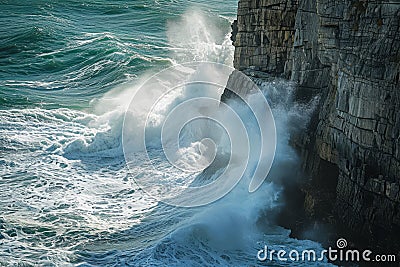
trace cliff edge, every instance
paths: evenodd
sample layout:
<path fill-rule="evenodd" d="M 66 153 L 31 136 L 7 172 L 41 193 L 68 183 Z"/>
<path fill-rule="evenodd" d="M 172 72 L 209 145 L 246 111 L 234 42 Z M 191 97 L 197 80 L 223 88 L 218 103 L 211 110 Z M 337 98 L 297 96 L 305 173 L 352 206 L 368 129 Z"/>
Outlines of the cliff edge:
<path fill-rule="evenodd" d="M 400 248 L 400 149 L 400 3 L 394 0 L 383 1 L 374 0 L 239 0 L 237 21 L 232 25 L 233 30 L 232 39 L 235 49 L 234 67 L 240 70 L 250 69 L 289 79 L 297 84 L 297 101 L 306 101 L 316 95 L 320 96 L 320 103 L 308 128 L 308 132 L 292 138 L 293 145 L 297 147 L 302 156 L 304 168 L 309 177 L 302 189 L 304 193 L 304 211 L 309 219 L 342 225 L 343 231 L 352 235 L 367 245 L 372 244 L 376 247 L 386 248 L 390 245 L 391 251 L 398 252 Z"/>

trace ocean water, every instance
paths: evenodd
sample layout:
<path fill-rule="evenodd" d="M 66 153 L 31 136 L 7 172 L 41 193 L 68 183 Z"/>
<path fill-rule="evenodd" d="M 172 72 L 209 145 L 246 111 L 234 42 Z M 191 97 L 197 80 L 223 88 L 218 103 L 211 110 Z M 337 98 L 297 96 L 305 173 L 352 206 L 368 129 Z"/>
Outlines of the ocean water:
<path fill-rule="evenodd" d="M 230 40 L 230 25 L 236 15 L 237 1 L 137 0 L 133 1 L 77 0 L 55 1 L 0 1 L 0 24 L 0 266 L 254 266 L 329 265 L 324 262 L 285 262 L 276 260 L 261 263 L 257 258 L 257 252 L 266 245 L 272 249 L 308 249 L 323 250 L 319 243 L 289 238 L 290 231 L 274 225 L 272 217 L 285 203 L 280 199 L 281 186 L 270 181 L 293 175 L 286 170 L 298 167 L 298 158 L 288 144 L 290 133 L 303 128 L 314 105 L 301 106 L 290 101 L 294 86 L 282 80 L 259 84 L 270 104 L 275 118 L 278 137 L 277 151 L 269 179 L 255 193 L 249 193 L 245 182 L 239 183 L 231 193 L 216 202 L 198 208 L 181 208 L 167 205 L 146 194 L 135 182 L 126 165 L 122 144 L 122 131 L 125 109 L 133 91 L 148 77 L 161 70 L 179 63 L 194 61 L 209 61 L 232 66 L 234 48 Z M 185 173 L 177 171 L 162 156 L 161 147 L 153 147 L 151 151 L 158 171 L 151 170 L 140 160 L 142 156 L 139 152 L 133 172 L 162 179 L 165 174 L 185 180 Z M 207 172 L 198 172 L 193 175 L 208 176 Z"/>

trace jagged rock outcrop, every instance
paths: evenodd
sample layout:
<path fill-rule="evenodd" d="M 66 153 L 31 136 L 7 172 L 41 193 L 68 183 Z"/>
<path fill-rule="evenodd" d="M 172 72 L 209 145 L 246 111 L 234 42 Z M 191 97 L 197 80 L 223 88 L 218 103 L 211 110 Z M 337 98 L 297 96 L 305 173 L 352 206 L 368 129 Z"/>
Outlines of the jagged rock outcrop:
<path fill-rule="evenodd" d="M 290 79 L 298 84 L 297 99 L 302 102 L 316 95 L 321 95 L 320 104 L 306 134 L 292 138 L 293 142 L 301 152 L 305 168 L 311 177 L 305 188 L 305 209 L 309 216 L 324 220 L 331 220 L 331 215 L 350 232 L 378 247 L 400 248 L 400 141 L 400 2 L 393 0 L 384 1 L 370 0 L 239 0 L 238 16 L 233 37 L 235 48 L 234 66 L 238 69 L 254 69 Z"/>

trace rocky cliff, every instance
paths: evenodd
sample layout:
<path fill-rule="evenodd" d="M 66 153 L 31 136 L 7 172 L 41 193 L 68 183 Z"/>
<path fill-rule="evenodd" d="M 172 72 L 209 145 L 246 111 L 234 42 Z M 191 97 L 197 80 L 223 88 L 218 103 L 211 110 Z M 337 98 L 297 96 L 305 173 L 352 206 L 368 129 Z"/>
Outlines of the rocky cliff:
<path fill-rule="evenodd" d="M 307 101 L 311 96 L 320 95 L 320 105 L 305 134 L 293 137 L 293 143 L 302 155 L 304 168 L 309 175 L 304 187 L 304 208 L 308 218 L 343 225 L 343 231 L 357 237 L 367 245 L 372 244 L 376 247 L 395 247 L 399 252 L 400 220 L 400 32 L 400 0 L 239 0 L 237 21 L 233 24 L 232 38 L 235 48 L 234 67 L 240 70 L 250 69 L 289 79 L 297 84 L 297 101 Z"/>

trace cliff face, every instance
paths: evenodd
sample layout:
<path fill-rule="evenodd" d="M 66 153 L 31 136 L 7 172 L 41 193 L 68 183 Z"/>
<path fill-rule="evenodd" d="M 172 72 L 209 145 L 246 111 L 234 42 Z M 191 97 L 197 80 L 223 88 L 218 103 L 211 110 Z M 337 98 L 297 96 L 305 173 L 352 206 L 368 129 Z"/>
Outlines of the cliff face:
<path fill-rule="evenodd" d="M 235 68 L 242 70 L 250 68 L 290 79 L 298 84 L 297 99 L 303 101 L 314 95 L 320 95 L 321 102 L 306 134 L 292 138 L 302 155 L 305 169 L 311 177 L 304 189 L 306 194 L 304 206 L 309 217 L 327 221 L 332 216 L 350 232 L 358 233 L 370 243 L 384 247 L 389 244 L 399 247 L 400 225 L 400 74 L 400 2 L 393 0 L 383 1 L 361 0 L 239 0 L 238 17 L 233 27 L 233 39 L 235 47 Z"/>
<path fill-rule="evenodd" d="M 237 34 L 233 34 L 235 49 L 234 65 L 236 69 L 242 70 L 251 66 L 258 70 L 279 75 L 285 71 L 285 65 L 288 64 L 289 54 L 293 44 L 295 18 L 297 7 L 297 2 L 285 0 L 265 1 L 257 1 L 239 1 L 238 8 L 238 18 L 235 27 Z"/>

